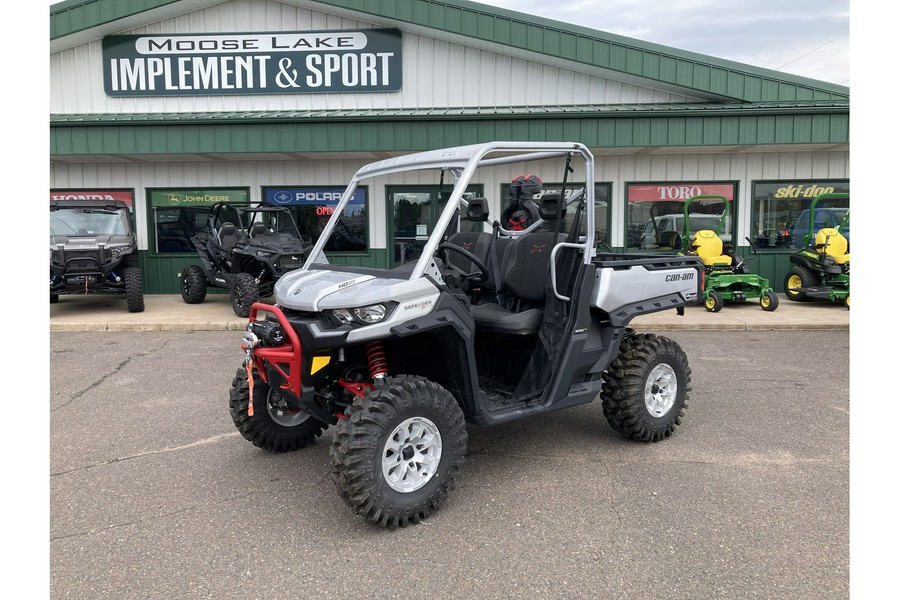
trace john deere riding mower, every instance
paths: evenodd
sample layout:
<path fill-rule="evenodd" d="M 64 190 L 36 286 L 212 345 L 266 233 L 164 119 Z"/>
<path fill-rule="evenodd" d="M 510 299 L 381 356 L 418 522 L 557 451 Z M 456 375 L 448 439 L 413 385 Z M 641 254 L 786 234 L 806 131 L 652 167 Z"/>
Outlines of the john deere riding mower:
<path fill-rule="evenodd" d="M 784 291 L 787 298 L 794 301 L 802 301 L 816 299 L 824 299 L 833 302 L 842 302 L 849 310 L 850 300 L 850 264 L 849 243 L 844 234 L 849 228 L 849 193 L 825 193 L 814 198 L 808 211 L 809 222 L 801 225 L 808 226 L 802 242 L 803 247 L 789 258 L 794 266 L 786 273 L 784 281 Z M 822 227 L 816 231 L 817 219 L 824 210 L 843 215 L 836 227 Z M 844 202 L 847 207 L 833 208 L 824 205 Z"/>
<path fill-rule="evenodd" d="M 751 273 L 746 260 L 732 251 L 730 243 L 731 233 L 722 231 L 728 219 L 729 202 L 722 196 L 710 195 L 700 195 L 690 198 L 684 205 L 684 231 L 682 237 L 684 245 L 684 253 L 699 256 L 705 267 L 705 283 L 703 293 L 703 302 L 706 309 L 711 312 L 719 312 L 724 306 L 725 302 L 743 302 L 749 299 L 759 299 L 760 307 L 766 311 L 774 311 L 778 306 L 778 298 L 768 280 L 757 274 Z M 706 224 L 710 222 L 711 214 L 698 209 L 702 206 L 718 205 L 723 205 L 722 214 L 718 217 L 716 229 L 696 229 L 690 226 L 695 215 L 701 215 L 700 222 Z M 754 252 L 753 259 L 757 257 L 755 245 L 747 238 Z M 729 242 L 724 244 L 723 237 Z"/>

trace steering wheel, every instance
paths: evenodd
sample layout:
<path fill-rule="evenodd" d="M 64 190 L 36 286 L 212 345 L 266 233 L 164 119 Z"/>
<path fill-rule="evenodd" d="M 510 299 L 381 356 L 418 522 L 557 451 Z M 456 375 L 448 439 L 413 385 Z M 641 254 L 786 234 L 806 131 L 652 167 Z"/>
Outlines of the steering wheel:
<path fill-rule="evenodd" d="M 437 251 L 444 251 L 444 262 L 449 269 L 459 274 L 462 281 L 472 280 L 475 284 L 480 284 L 487 280 L 489 276 L 489 270 L 481 260 L 471 252 L 462 247 L 455 244 L 443 243 L 437 247 Z M 460 268 L 450 262 L 449 258 L 446 254 L 447 251 L 456 252 L 474 264 L 478 271 L 470 273 L 467 273 Z"/>

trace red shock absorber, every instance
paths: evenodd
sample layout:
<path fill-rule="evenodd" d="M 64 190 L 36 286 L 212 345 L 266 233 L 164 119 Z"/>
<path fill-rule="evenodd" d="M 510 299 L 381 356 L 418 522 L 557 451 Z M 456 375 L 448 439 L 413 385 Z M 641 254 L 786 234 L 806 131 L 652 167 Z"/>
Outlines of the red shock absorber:
<path fill-rule="evenodd" d="M 380 340 L 370 342 L 366 347 L 366 350 L 370 376 L 374 379 L 384 378 L 387 373 L 387 362 L 383 344 Z"/>

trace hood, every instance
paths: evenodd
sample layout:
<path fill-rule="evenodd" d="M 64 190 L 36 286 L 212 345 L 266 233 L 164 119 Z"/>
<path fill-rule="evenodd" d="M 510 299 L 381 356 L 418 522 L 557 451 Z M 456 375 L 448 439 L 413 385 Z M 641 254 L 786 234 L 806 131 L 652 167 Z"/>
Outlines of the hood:
<path fill-rule="evenodd" d="M 134 244 L 132 237 L 121 235 L 105 235 L 50 235 L 50 242 L 51 249 L 55 249 L 62 244 L 65 250 L 95 250 L 101 245 L 106 247 L 117 246 L 126 246 Z"/>
<path fill-rule="evenodd" d="M 299 269 L 288 273 L 280 278 L 275 285 L 275 297 L 277 305 L 289 309 L 316 312 L 327 309 L 360 307 L 378 303 L 391 301 L 401 303 L 436 294 L 438 291 L 431 282 L 424 278 L 413 280 L 379 277 L 369 274 L 320 269 L 310 270 Z"/>
<path fill-rule="evenodd" d="M 299 256 L 304 254 L 304 246 L 301 240 L 291 236 L 282 236 L 280 237 L 272 237 L 252 239 L 247 244 L 247 248 L 261 249 L 282 254 L 293 254 Z"/>

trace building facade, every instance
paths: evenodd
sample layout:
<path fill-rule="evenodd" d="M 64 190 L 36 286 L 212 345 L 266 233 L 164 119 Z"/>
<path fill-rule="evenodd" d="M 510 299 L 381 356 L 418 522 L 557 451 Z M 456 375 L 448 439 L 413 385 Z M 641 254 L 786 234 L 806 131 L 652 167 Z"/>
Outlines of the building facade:
<path fill-rule="evenodd" d="M 206 207 L 217 201 L 290 205 L 303 234 L 314 239 L 350 176 L 367 162 L 410 152 L 496 140 L 573 141 L 587 144 L 597 157 L 597 231 L 614 251 L 663 252 L 647 229 L 658 216 L 677 213 L 685 200 L 696 195 L 722 196 L 730 202 L 726 232 L 745 256 L 752 240 L 760 253 L 754 269 L 770 278 L 778 291 L 793 250 L 791 231 L 813 197 L 823 192 L 849 192 L 849 88 L 460 0 L 132 0 L 69 0 L 50 8 L 50 198 L 97 196 L 122 198 L 133 205 L 147 293 L 179 293 L 179 270 L 197 260 L 187 241 L 204 224 Z M 437 218 L 442 182 L 409 178 L 378 189 L 366 186 L 354 199 L 345 234 L 328 250 L 331 262 L 386 267 L 405 261 L 407 249 Z M 474 185 L 472 191 L 489 199 L 491 215 L 501 215 L 506 187 L 518 173 L 511 169 Z M 547 191 L 559 182 L 562 166 L 549 160 L 543 175 Z"/>

